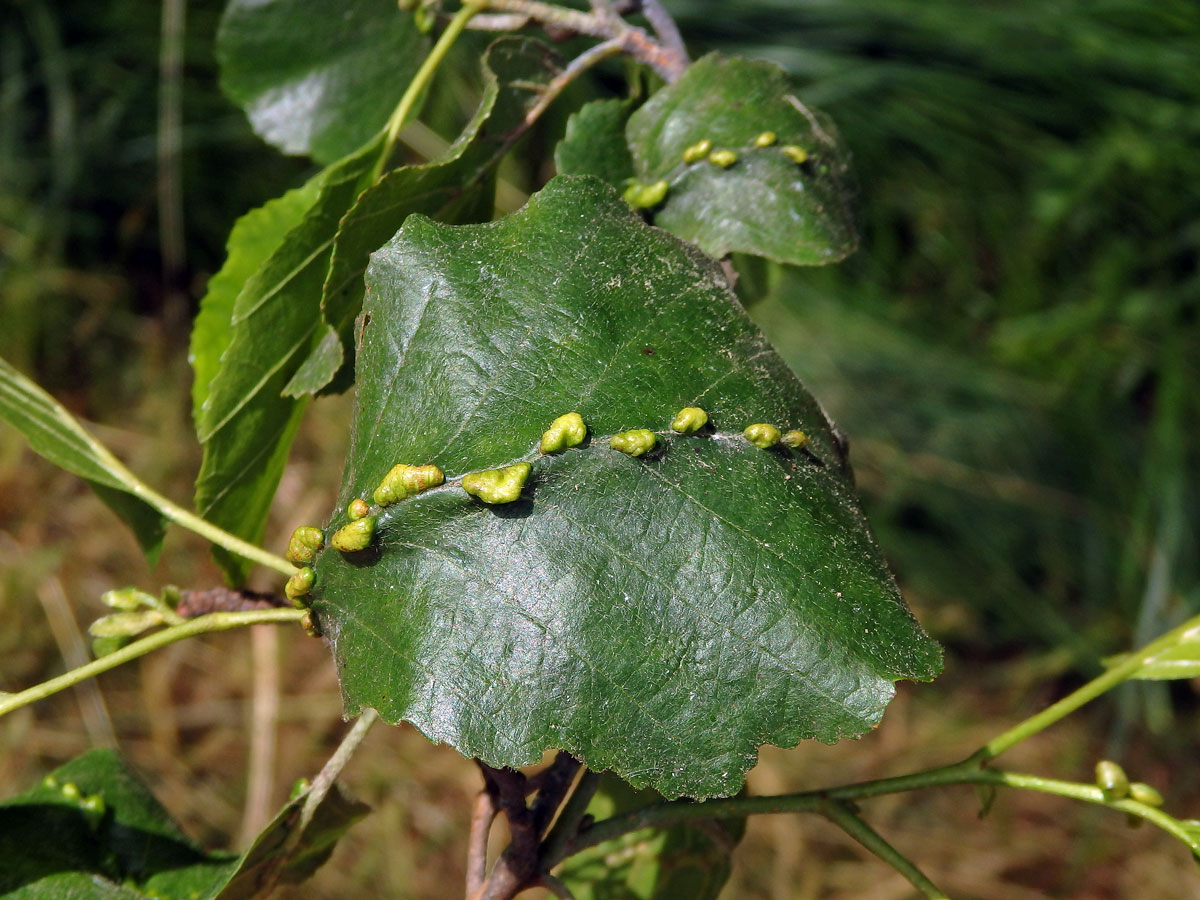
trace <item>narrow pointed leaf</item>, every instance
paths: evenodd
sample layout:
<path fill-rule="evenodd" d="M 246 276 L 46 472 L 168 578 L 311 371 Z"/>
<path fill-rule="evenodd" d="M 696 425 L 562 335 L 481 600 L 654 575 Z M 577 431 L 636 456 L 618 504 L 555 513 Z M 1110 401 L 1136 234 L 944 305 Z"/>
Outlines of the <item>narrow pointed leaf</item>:
<path fill-rule="evenodd" d="M 199 427 L 212 381 L 220 370 L 220 360 L 232 339 L 234 310 L 238 295 L 310 210 L 317 196 L 322 176 L 316 176 L 300 188 L 294 189 L 241 216 L 235 224 L 227 242 L 227 256 L 222 268 L 210 279 L 190 336 L 189 357 L 194 373 L 192 394 L 194 419 Z"/>
<path fill-rule="evenodd" d="M 842 452 L 825 415 L 742 312 L 714 261 L 631 213 L 613 190 L 595 178 L 559 177 L 517 213 L 490 225 L 450 227 L 415 216 L 372 258 L 362 319 L 351 451 L 330 533 L 346 524 L 346 502 L 367 498 L 396 463 L 437 464 L 448 483 L 373 512 L 374 538 L 362 553 L 326 549 L 317 560 L 312 607 L 335 652 L 347 708 L 374 707 L 390 722 L 408 719 L 431 737 L 496 766 L 532 763 L 548 748 L 564 748 L 592 767 L 671 796 L 731 795 L 739 789 L 760 745 L 857 735 L 877 723 L 899 678 L 930 678 L 941 656 L 904 606 L 854 496 Z M 465 473 L 522 463 L 532 467 L 519 501 L 491 507 L 467 495 L 458 481 Z M 582 445 L 547 457 L 537 452 L 542 433 L 556 416 L 580 412 L 591 437 Z M 740 435 L 755 421 L 802 429 L 810 436 L 805 449 L 759 450 Z M 655 429 L 657 449 L 637 459 L 609 447 L 612 434 L 634 428 Z M 666 427 L 685 405 L 705 408 L 711 429 L 679 436 Z"/>
<path fill-rule="evenodd" d="M 399 9 L 393 0 L 341 0 L 335 4 L 319 0 L 231 0 L 226 8 L 216 42 L 223 91 L 243 107 L 259 136 L 288 154 L 306 154 L 327 165 L 349 154 L 381 130 L 424 57 L 427 43 L 414 26 L 412 15 Z"/>
<path fill-rule="evenodd" d="M 138 482 L 111 453 L 84 429 L 80 422 L 37 384 L 0 359 L 0 417 L 25 435 L 34 450 L 53 463 L 85 479 L 103 501 L 130 526 L 152 565 L 157 560 L 167 522 L 156 508 L 138 496 Z"/>
<path fill-rule="evenodd" d="M 194 497 L 197 511 L 215 524 L 254 543 L 261 541 L 267 514 L 306 402 L 281 395 L 303 361 L 320 324 L 320 297 L 339 220 L 368 182 L 382 145 L 377 140 L 318 176 L 315 202 L 240 290 L 231 316 L 231 334 L 201 410 L 198 433 L 205 450 Z M 218 548 L 213 552 L 233 583 L 242 581 L 248 568 L 246 562 Z"/>
<path fill-rule="evenodd" d="M 829 119 L 801 104 L 782 69 L 772 64 L 710 54 L 692 65 L 680 79 L 657 92 L 630 117 L 626 133 L 639 179 L 647 183 L 665 179 L 670 183 L 665 202 L 654 216 L 654 223 L 694 243 L 716 258 L 740 251 L 796 265 L 818 265 L 839 261 L 855 249 L 857 240 L 848 200 L 848 173 L 845 152 Z M 725 168 L 702 157 L 689 163 L 682 158 L 686 149 L 706 140 L 711 142 L 714 150 L 732 152 L 737 159 Z M 805 162 L 797 163 L 786 148 L 801 148 L 807 155 Z M 756 139 L 769 132 L 775 137 L 769 146 L 756 146 Z"/>
<path fill-rule="evenodd" d="M 390 172 L 363 193 L 340 225 L 323 294 L 322 314 L 326 324 L 303 367 L 286 390 L 296 396 L 321 390 L 333 379 L 338 369 L 352 359 L 352 324 L 361 307 L 364 285 L 363 279 L 369 255 L 391 238 L 410 214 L 419 213 L 452 224 L 490 220 L 493 209 L 493 175 L 496 166 L 525 129 L 524 114 L 538 98 L 540 89 L 559 71 L 558 57 L 546 44 L 526 38 L 503 38 L 491 45 L 482 62 L 484 94 L 475 116 L 441 158 L 424 165 L 403 167 Z"/>

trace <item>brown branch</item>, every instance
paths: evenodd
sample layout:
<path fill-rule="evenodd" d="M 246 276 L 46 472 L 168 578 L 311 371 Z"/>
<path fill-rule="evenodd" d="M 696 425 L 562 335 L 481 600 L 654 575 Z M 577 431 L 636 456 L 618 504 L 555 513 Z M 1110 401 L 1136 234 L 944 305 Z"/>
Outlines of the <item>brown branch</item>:
<path fill-rule="evenodd" d="M 180 599 L 175 611 L 182 618 L 189 619 L 215 612 L 238 612 L 291 606 L 286 599 L 277 595 L 242 589 L 234 589 L 223 587 L 215 587 L 201 590 L 185 590 L 180 593 Z"/>
<path fill-rule="evenodd" d="M 466 887 L 466 896 L 471 897 L 480 891 L 487 877 L 486 865 L 487 861 L 488 841 L 492 824 L 499 811 L 495 797 L 490 789 L 485 786 L 476 799 L 470 827 L 467 864 Z"/>

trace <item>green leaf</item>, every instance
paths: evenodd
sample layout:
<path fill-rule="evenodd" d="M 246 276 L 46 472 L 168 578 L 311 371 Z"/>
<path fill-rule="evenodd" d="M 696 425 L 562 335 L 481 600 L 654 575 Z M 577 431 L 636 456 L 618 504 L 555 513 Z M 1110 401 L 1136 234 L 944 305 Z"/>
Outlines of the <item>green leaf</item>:
<path fill-rule="evenodd" d="M 557 873 L 578 900 L 716 900 L 730 875 L 732 851 L 746 830 L 744 818 L 723 821 L 711 820 L 703 826 L 686 823 L 666 829 L 646 829 L 629 833 L 571 856 L 562 865 Z M 661 801 L 661 796 L 652 790 L 636 791 L 614 776 L 604 775 L 587 811 L 597 821 Z"/>
<path fill-rule="evenodd" d="M 352 324 L 361 307 L 368 256 L 393 236 L 409 215 L 419 213 L 453 224 L 489 220 L 493 210 L 493 185 L 490 177 L 504 155 L 525 130 L 524 117 L 530 106 L 540 97 L 539 89 L 559 72 L 558 57 L 545 43 L 525 38 L 504 38 L 493 43 L 482 60 L 483 98 L 474 117 L 442 157 L 427 164 L 394 169 L 362 194 L 340 225 L 324 290 L 321 310 L 326 325 L 304 365 L 287 388 L 287 393 L 298 396 L 325 388 L 352 352 Z"/>
<path fill-rule="evenodd" d="M 25 435 L 34 450 L 53 463 L 85 479 L 101 499 L 132 529 L 152 566 L 161 548 L 166 522 L 158 510 L 139 496 L 140 483 L 106 448 L 93 438 L 73 416 L 45 391 L 0 358 L 0 417 Z"/>
<path fill-rule="evenodd" d="M 94 750 L 57 769 L 35 788 L 0 805 L 0 896 L 50 900 L 81 897 L 112 898 L 144 897 L 151 894 L 171 900 L 208 896 L 232 874 L 237 859 L 227 854 L 206 854 L 180 831 L 159 803 L 113 750 Z"/>
<path fill-rule="evenodd" d="M 857 735 L 878 722 L 899 678 L 931 678 L 941 657 L 904 606 L 853 494 L 848 469 L 827 417 L 741 311 L 715 262 L 631 213 L 610 187 L 590 177 L 554 178 L 523 210 L 491 225 L 450 227 L 415 215 L 372 260 L 362 320 L 351 450 L 330 532 L 346 523 L 345 503 L 371 493 L 395 463 L 438 464 L 448 483 L 374 513 L 376 543 L 364 553 L 325 552 L 317 559 L 313 609 L 336 654 L 347 708 L 374 707 L 391 723 L 407 719 L 433 738 L 494 766 L 531 764 L 548 748 L 564 748 L 590 766 L 672 797 L 735 794 L 761 745 Z M 458 482 L 465 473 L 524 462 L 534 467 L 519 502 L 490 507 L 468 497 Z M 581 414 L 592 436 L 582 446 L 547 457 L 536 452 L 544 428 L 571 410 Z M 740 436 L 746 423 L 771 422 L 809 434 L 805 450 L 758 450 Z M 639 426 L 657 429 L 659 448 L 637 459 L 610 449 L 608 436 Z M 686 437 L 666 429 L 685 405 L 705 408 L 711 427 Z"/>
<path fill-rule="evenodd" d="M 344 0 L 335 4 L 316 0 L 231 0 L 224 14 L 216 42 L 223 91 L 244 108 L 256 133 L 287 154 L 308 154 L 326 165 L 354 151 L 382 129 L 425 55 L 428 46 L 413 24 L 413 16 L 398 9 L 394 0 Z"/>
<path fill-rule="evenodd" d="M 301 187 L 292 190 L 243 215 L 234 225 L 227 242 L 227 255 L 225 263 L 209 282 L 191 331 L 189 357 L 194 373 L 192 395 L 194 417 L 198 427 L 203 417 L 203 407 L 209 395 L 210 386 L 220 369 L 220 360 L 233 337 L 233 317 L 238 295 L 309 211 L 317 199 L 322 176 L 318 175 Z"/>
<path fill-rule="evenodd" d="M 590 102 L 571 115 L 567 123 L 565 136 L 555 148 L 555 163 L 558 174 L 593 175 L 617 188 L 634 175 L 633 159 L 625 139 L 625 129 L 633 104 L 630 100 L 611 99 Z"/>
<path fill-rule="evenodd" d="M 626 133 L 639 180 L 650 184 L 664 178 L 670 183 L 666 201 L 654 216 L 654 223 L 697 245 L 716 258 L 738 251 L 796 265 L 818 265 L 839 261 L 855 249 L 857 240 L 848 200 L 846 154 L 829 119 L 800 103 L 781 68 L 773 64 L 711 54 L 692 64 L 680 79 L 658 91 L 630 117 Z M 717 150 L 733 150 L 737 160 L 726 169 L 704 159 L 685 164 L 683 151 L 705 139 Z M 809 157 L 799 165 L 785 154 L 788 146 L 802 148 Z M 755 147 L 755 138 L 770 131 L 777 137 L 771 146 Z"/>
<path fill-rule="evenodd" d="M 1200 677 L 1200 627 L 1185 630 L 1180 636 L 1179 640 L 1143 661 L 1141 667 L 1129 676 L 1130 680 L 1186 680 Z M 1110 668 L 1128 659 L 1130 654 L 1122 654 L 1104 660 L 1105 665 Z"/>
<path fill-rule="evenodd" d="M 306 403 L 281 394 L 302 363 L 320 323 L 320 297 L 339 220 L 369 182 L 383 144 L 378 139 L 316 177 L 316 202 L 242 287 L 234 305 L 228 342 L 200 413 L 198 432 L 204 451 L 194 502 L 200 515 L 224 529 L 257 544 L 262 538 L 267 515 Z M 213 552 L 234 584 L 244 580 L 248 563 L 217 547 Z"/>
<path fill-rule="evenodd" d="M 283 846 L 297 822 L 306 794 L 292 799 L 242 856 L 222 852 L 207 853 L 186 837 L 133 771 L 111 750 L 94 750 L 57 769 L 31 790 L 0 804 L 0 897 L 27 900 L 130 900 L 152 897 L 162 900 L 240 900 L 252 897 L 264 880 L 277 874 L 282 882 L 300 882 L 326 860 L 337 839 L 366 812 L 366 807 L 347 799 L 335 786 L 322 801 L 301 838 L 286 853 Z"/>

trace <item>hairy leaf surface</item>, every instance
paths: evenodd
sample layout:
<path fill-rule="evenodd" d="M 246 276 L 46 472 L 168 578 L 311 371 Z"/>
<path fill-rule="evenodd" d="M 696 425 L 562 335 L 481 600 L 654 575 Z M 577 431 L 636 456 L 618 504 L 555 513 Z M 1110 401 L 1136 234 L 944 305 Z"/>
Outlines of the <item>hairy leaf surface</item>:
<path fill-rule="evenodd" d="M 450 223 L 487 221 L 493 212 L 493 170 L 523 132 L 525 112 L 539 98 L 539 91 L 559 70 L 557 55 L 544 43 L 524 38 L 499 39 L 488 50 L 482 62 L 484 94 L 476 114 L 442 157 L 424 165 L 402 167 L 391 171 L 364 192 L 343 219 L 336 238 L 322 300 L 323 324 L 318 341 L 286 391 L 294 395 L 317 392 L 328 385 L 352 352 L 352 324 L 361 307 L 364 285 L 363 278 L 370 254 L 392 237 L 410 214 L 419 213 Z"/>
<path fill-rule="evenodd" d="M 678 81 L 658 91 L 630 117 L 626 132 L 639 179 L 649 183 L 665 178 L 670 185 L 664 204 L 654 213 L 654 223 L 698 245 L 713 257 L 741 251 L 789 264 L 816 265 L 839 261 L 855 249 L 857 238 L 848 203 L 846 156 L 830 120 L 800 103 L 781 68 L 771 63 L 709 55 L 694 63 Z M 684 163 L 684 150 L 706 139 L 717 149 L 734 151 L 737 160 L 726 169 L 705 159 Z M 785 147 L 803 148 L 808 158 L 801 164 L 786 156 Z M 775 139 L 769 146 L 755 146 L 756 138 L 770 131 Z"/>
<path fill-rule="evenodd" d="M 302 880 L 325 860 L 340 835 L 366 812 L 366 807 L 345 798 L 336 787 L 322 800 L 305 832 L 285 856 L 281 854 L 284 841 L 295 826 L 304 795 L 292 799 L 243 855 L 205 851 L 188 838 L 116 751 L 93 750 L 56 769 L 33 789 L 0 804 L 0 897 L 33 900 L 129 900 L 152 897 L 162 900 L 240 900 L 251 897 L 273 868 L 284 882 Z"/>
<path fill-rule="evenodd" d="M 318 559 L 313 608 L 337 658 L 347 708 L 376 707 L 388 721 L 410 720 L 429 736 L 494 765 L 532 764 L 548 747 L 568 750 L 590 766 L 672 797 L 735 794 L 760 745 L 857 735 L 877 723 L 899 678 L 932 678 L 941 656 L 902 603 L 853 493 L 841 448 L 824 413 L 745 316 L 711 258 L 633 215 L 610 187 L 591 177 L 559 177 L 521 211 L 491 225 L 451 227 L 415 215 L 372 260 L 360 334 L 352 444 L 332 529 L 346 524 L 345 503 L 371 494 L 394 464 L 438 464 L 448 483 L 379 511 L 374 545 L 354 555 L 327 549 Z M 465 472 L 531 462 L 522 499 L 488 507 L 465 494 L 457 482 Z M 556 416 L 580 412 L 591 433 L 584 445 L 548 457 L 538 454 L 539 437 Z M 802 429 L 811 437 L 803 450 L 758 450 L 740 435 L 754 421 Z M 658 431 L 659 449 L 637 459 L 611 449 L 607 438 L 632 427 Z M 698 405 L 708 412 L 711 428 L 684 437 L 666 430 L 676 411 Z"/>
<path fill-rule="evenodd" d="M 223 90 L 244 108 L 256 133 L 287 154 L 307 154 L 327 165 L 356 150 L 384 126 L 424 56 L 426 41 L 416 30 L 411 14 L 401 11 L 393 0 L 341 0 L 335 4 L 322 0 L 231 0 L 226 8 L 216 43 Z"/>

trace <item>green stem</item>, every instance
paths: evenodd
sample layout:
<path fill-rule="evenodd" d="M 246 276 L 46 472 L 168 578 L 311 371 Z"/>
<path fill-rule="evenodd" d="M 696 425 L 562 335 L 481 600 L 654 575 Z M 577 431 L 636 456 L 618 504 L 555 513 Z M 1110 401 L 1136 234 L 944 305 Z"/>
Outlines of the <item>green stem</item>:
<path fill-rule="evenodd" d="M 821 810 L 823 814 L 866 848 L 895 869 L 925 897 L 929 900 L 949 900 L 946 894 L 938 888 L 906 857 L 897 850 L 853 812 L 845 803 L 829 802 Z"/>
<path fill-rule="evenodd" d="M 455 14 L 414 76 L 388 121 L 385 142 L 373 174 L 373 181 L 378 180 L 392 155 L 400 132 L 407 123 L 420 96 L 427 86 L 452 45 L 462 32 L 472 17 L 488 7 L 488 0 L 467 0 L 459 11 Z"/>
<path fill-rule="evenodd" d="M 1038 733 L 1128 679 L 1163 651 L 1175 645 L 1185 632 L 1200 627 L 1200 615 L 1173 629 L 1139 650 L 1132 653 L 1099 676 L 1062 699 L 991 740 L 972 755 L 971 759 L 982 762 L 993 758 L 1033 735 Z"/>
<path fill-rule="evenodd" d="M 298 622 L 306 615 L 306 611 L 292 608 L 272 608 L 272 609 L 237 612 L 217 612 L 191 619 L 182 624 L 163 629 L 88 664 L 69 671 L 57 677 L 15 694 L 0 695 L 0 716 L 69 688 L 86 680 L 176 641 L 204 633 L 230 630 L 254 624 Z"/>

